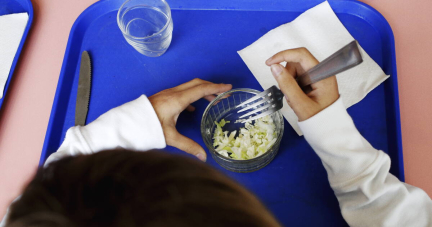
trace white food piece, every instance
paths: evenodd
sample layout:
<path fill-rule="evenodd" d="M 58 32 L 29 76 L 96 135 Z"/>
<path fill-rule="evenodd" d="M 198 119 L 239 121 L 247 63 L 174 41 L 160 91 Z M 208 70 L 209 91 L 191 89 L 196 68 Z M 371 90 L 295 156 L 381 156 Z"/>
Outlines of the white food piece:
<path fill-rule="evenodd" d="M 227 132 L 229 131 L 223 131 L 223 127 L 230 122 L 223 119 L 218 123 L 215 121 L 216 127 L 213 137 L 214 141 L 213 145 L 216 151 L 223 156 L 238 160 L 246 160 L 258 157 L 267 152 L 276 141 L 277 137 L 273 120 L 270 115 L 253 121 L 253 123 L 249 121 L 245 122 L 245 127 L 239 130 L 239 134 L 236 138 L 237 131 Z"/>

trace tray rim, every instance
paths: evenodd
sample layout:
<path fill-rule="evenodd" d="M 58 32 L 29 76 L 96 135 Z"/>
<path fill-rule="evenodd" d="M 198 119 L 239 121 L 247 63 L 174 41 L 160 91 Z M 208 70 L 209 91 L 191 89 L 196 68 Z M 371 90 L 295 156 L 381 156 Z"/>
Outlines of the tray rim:
<path fill-rule="evenodd" d="M 405 178 L 403 159 L 402 134 L 401 129 L 399 95 L 397 77 L 396 55 L 395 50 L 395 44 L 393 32 L 390 25 L 383 15 L 373 8 L 365 3 L 354 0 L 345 0 L 343 1 L 329 0 L 328 3 L 336 2 L 339 4 L 355 4 L 361 7 L 365 7 L 367 10 L 371 10 L 384 25 L 386 30 L 385 32 L 388 36 L 388 42 L 390 42 L 391 72 L 392 72 L 391 81 L 393 90 L 392 94 L 393 96 L 392 103 L 394 107 L 393 112 L 396 125 L 395 124 L 396 132 L 396 147 L 398 159 L 396 165 L 398 165 L 399 174 L 398 178 L 404 182 Z M 108 4 L 106 3 L 112 0 L 101 0 L 91 5 L 80 14 L 72 26 L 69 36 L 61 69 L 51 112 L 49 120 L 39 163 L 41 167 L 45 161 L 44 159 L 48 148 L 48 144 L 52 134 L 52 131 L 55 114 L 60 102 L 59 96 L 61 92 L 66 71 L 66 66 L 69 59 L 71 57 L 70 52 L 73 38 L 78 27 L 81 21 L 86 15 L 89 12 L 103 4 Z M 230 10 L 237 11 L 242 9 L 216 9 L 194 8 L 179 8 L 174 6 L 172 9 L 177 10 Z M 275 10 L 260 10 L 249 10 L 252 11 L 277 11 Z M 305 12 L 298 9 L 298 11 L 289 11 L 291 12 Z M 350 15 L 358 16 L 359 15 L 351 14 Z M 289 10 L 279 10 L 282 11 L 287 11 Z M 359 17 L 364 20 L 364 17 Z"/>
<path fill-rule="evenodd" d="M 33 21 L 34 13 L 33 5 L 32 4 L 31 0 L 24 0 L 27 4 L 28 8 L 26 12 L 27 12 L 29 17 L 22 37 L 13 61 L 11 67 L 7 80 L 4 87 L 3 96 L 0 100 L 0 112 L 2 109 L 2 107 L 5 101 L 5 97 L 7 96 L 8 90 L 9 87 L 11 82 L 22 51 L 27 40 L 27 37 L 31 29 Z M 19 4 L 25 8 L 22 4 L 18 2 Z"/>

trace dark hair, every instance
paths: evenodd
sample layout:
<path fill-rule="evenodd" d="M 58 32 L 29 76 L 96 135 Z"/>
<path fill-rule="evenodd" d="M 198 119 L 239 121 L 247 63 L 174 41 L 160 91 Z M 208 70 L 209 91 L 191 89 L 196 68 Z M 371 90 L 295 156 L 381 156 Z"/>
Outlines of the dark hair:
<path fill-rule="evenodd" d="M 205 164 L 187 157 L 171 155 L 160 151 L 138 152 L 122 150 L 105 151 L 90 155 L 83 155 L 65 158 L 50 164 L 47 168 L 40 168 L 35 177 L 25 189 L 20 199 L 11 206 L 8 222 L 10 226 L 193 226 L 279 226 L 276 220 L 252 194 L 236 183 L 214 169 Z"/>

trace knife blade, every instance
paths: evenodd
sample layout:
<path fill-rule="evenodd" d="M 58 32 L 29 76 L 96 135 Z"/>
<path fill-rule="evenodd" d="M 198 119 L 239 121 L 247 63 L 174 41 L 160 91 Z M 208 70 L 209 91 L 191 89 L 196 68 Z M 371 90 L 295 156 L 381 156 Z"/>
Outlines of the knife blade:
<path fill-rule="evenodd" d="M 90 97 L 91 83 L 91 60 L 89 55 L 87 51 L 83 51 L 82 53 L 80 66 L 78 86 L 77 93 L 76 103 L 75 118 L 75 126 L 85 126 L 88 110 Z"/>

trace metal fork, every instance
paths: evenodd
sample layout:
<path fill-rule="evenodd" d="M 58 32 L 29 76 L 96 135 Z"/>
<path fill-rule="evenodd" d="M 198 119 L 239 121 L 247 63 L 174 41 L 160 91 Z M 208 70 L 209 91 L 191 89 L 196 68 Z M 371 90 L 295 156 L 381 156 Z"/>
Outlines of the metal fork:
<path fill-rule="evenodd" d="M 324 60 L 320 63 L 303 74 L 297 77 L 296 80 L 299 85 L 306 94 L 312 91 L 311 83 L 312 84 L 347 70 L 359 64 L 363 61 L 357 45 L 357 41 L 354 40 Z M 252 121 L 271 114 L 279 110 L 283 107 L 283 93 L 275 86 L 273 86 L 268 89 L 247 100 L 236 106 L 236 108 L 243 108 L 237 112 L 240 113 L 248 110 L 255 109 L 241 116 L 240 115 L 241 122 Z M 246 117 L 250 117 L 247 119 L 241 119 Z M 255 113 L 256 115 L 252 117 Z"/>

